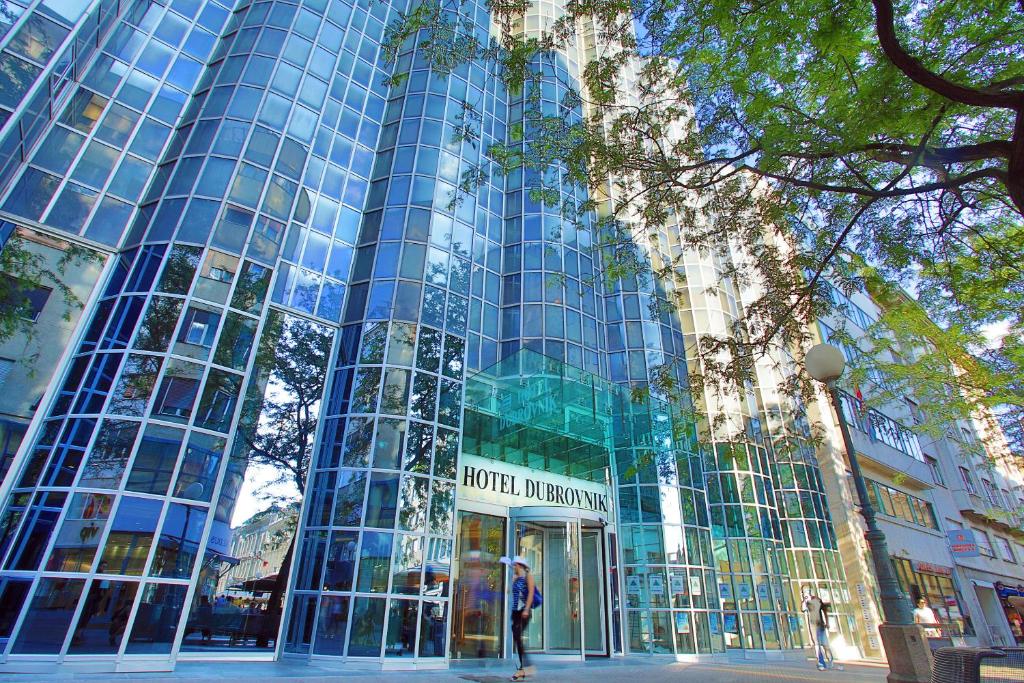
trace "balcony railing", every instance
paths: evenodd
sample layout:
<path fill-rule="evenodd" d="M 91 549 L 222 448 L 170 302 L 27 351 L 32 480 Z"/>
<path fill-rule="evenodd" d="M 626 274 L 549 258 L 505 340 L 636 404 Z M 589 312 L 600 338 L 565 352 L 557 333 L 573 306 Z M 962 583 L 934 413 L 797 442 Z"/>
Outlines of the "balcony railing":
<path fill-rule="evenodd" d="M 872 408 L 868 408 L 864 402 L 845 392 L 839 391 L 840 400 L 847 423 L 868 435 L 874 440 L 882 442 L 919 461 L 924 462 L 924 458 L 917 435 L 899 422 Z"/>

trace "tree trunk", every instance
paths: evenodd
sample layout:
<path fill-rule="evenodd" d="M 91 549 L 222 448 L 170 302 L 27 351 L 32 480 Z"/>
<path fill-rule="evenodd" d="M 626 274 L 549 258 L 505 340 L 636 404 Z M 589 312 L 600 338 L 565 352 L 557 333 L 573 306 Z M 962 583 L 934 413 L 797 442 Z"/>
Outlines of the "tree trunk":
<path fill-rule="evenodd" d="M 297 533 L 294 533 L 284 557 L 269 598 L 264 626 L 257 640 L 257 647 L 268 647 L 271 639 L 275 639 L 280 631 L 280 623 L 283 612 L 283 601 L 288 583 Z"/>

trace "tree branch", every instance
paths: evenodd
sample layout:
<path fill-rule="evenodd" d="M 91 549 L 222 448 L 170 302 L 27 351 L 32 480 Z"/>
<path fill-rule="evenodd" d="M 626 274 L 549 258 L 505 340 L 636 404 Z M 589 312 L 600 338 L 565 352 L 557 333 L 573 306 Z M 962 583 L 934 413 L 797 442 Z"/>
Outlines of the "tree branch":
<path fill-rule="evenodd" d="M 892 0 L 871 0 L 876 12 L 876 29 L 883 52 L 893 65 L 914 82 L 946 98 L 966 105 L 982 107 L 997 107 L 1018 110 L 1024 106 L 1024 93 L 1017 92 L 1003 93 L 993 93 L 963 86 L 952 82 L 931 71 L 902 47 L 896 34 Z"/>
<path fill-rule="evenodd" d="M 910 196 L 939 190 L 956 188 L 983 178 L 993 178 L 1006 185 L 1009 179 L 1006 171 L 995 168 L 982 169 L 960 176 L 941 181 L 906 188 L 875 190 L 875 189 L 843 185 L 833 185 L 806 180 L 771 172 L 747 165 L 746 169 L 757 175 L 793 185 L 822 192 L 843 193 L 876 198 L 893 198 Z"/>

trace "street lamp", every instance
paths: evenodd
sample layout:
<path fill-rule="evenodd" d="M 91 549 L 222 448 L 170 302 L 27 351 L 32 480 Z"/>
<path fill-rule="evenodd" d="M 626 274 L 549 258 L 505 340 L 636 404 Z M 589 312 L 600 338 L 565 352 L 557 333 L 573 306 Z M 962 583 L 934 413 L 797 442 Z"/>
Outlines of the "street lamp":
<path fill-rule="evenodd" d="M 932 656 L 922 628 L 914 623 L 912 608 L 909 601 L 901 590 L 892 565 L 885 535 L 878 526 L 874 509 L 870 502 L 867 489 L 846 421 L 836 383 L 846 367 L 842 351 L 830 344 L 818 344 L 809 350 L 805 357 L 805 368 L 812 378 L 826 385 L 839 425 L 866 529 L 864 536 L 870 553 L 879 590 L 884 621 L 879 630 L 890 666 L 889 683 L 916 681 L 927 683 L 930 679 Z"/>

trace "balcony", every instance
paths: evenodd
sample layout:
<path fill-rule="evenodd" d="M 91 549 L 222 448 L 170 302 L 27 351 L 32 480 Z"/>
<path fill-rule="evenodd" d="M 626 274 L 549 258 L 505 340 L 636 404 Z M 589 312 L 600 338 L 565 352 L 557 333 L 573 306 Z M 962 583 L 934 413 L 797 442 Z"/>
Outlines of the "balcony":
<path fill-rule="evenodd" d="M 1019 541 L 1024 539 L 1024 513 L 1019 510 L 1009 510 L 979 494 L 975 492 L 969 491 L 961 486 L 952 490 L 954 501 L 964 518 L 973 521 L 989 525 L 1002 532 L 1013 536 Z"/>
<path fill-rule="evenodd" d="M 846 392 L 839 391 L 840 402 L 842 406 L 845 420 L 850 427 L 854 447 L 864 463 L 865 467 L 872 467 L 892 476 L 897 474 L 911 477 L 918 481 L 909 483 L 919 489 L 932 488 L 932 476 L 923 454 L 917 435 L 899 422 L 875 409 L 869 408 L 861 401 Z"/>

